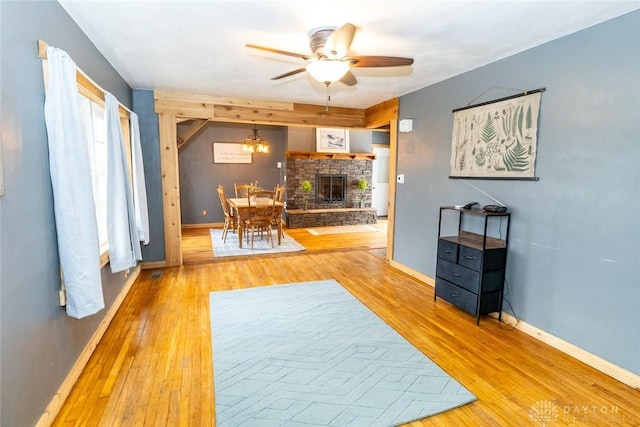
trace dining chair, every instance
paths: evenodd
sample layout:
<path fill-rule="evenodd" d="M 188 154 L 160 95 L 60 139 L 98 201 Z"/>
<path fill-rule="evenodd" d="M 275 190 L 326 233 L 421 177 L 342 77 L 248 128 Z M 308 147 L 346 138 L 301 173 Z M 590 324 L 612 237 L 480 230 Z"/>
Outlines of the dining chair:
<path fill-rule="evenodd" d="M 238 184 L 234 183 L 235 195 L 236 198 L 240 198 L 247 197 L 253 185 L 249 184 Z"/>
<path fill-rule="evenodd" d="M 282 209 L 279 216 L 276 211 L 275 215 L 274 213 L 274 218 L 271 224 L 277 228 L 278 236 L 281 236 L 281 239 L 284 235 L 283 232 Z M 275 193 L 275 200 L 284 203 L 285 186 L 277 184 L 274 191 Z"/>
<path fill-rule="evenodd" d="M 247 244 L 249 237 L 249 231 L 251 234 L 251 249 L 254 249 L 254 244 L 255 234 L 258 233 L 262 237 L 266 232 L 268 240 L 274 248 L 272 228 L 273 220 L 277 213 L 276 206 L 275 192 L 267 190 L 258 190 L 247 194 L 249 216 L 244 221 L 244 229 L 246 232 Z"/>
<path fill-rule="evenodd" d="M 226 242 L 226 238 L 230 227 L 234 233 L 237 229 L 237 218 L 233 213 L 230 207 L 225 194 L 223 186 L 219 185 L 217 189 L 218 194 L 221 204 L 225 218 L 222 235 L 223 242 L 227 243 Z"/>
<path fill-rule="evenodd" d="M 277 184 L 274 191 L 276 200 L 280 202 L 284 202 L 285 187 L 279 184 Z"/>

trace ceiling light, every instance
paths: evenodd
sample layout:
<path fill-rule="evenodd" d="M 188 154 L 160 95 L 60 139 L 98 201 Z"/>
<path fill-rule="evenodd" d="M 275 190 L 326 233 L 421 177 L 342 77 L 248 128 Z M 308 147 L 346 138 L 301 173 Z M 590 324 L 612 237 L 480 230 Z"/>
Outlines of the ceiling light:
<path fill-rule="evenodd" d="M 306 70 L 310 73 L 312 77 L 328 86 L 332 83 L 341 79 L 349 70 L 350 66 L 348 62 L 337 60 L 322 59 L 324 60 L 320 60 L 311 62 L 306 66 Z"/>
<path fill-rule="evenodd" d="M 270 147 L 267 141 L 263 139 L 258 135 L 257 131 L 257 127 L 254 125 L 253 133 L 247 137 L 242 145 L 242 151 L 246 153 L 259 153 L 268 154 L 270 151 Z"/>

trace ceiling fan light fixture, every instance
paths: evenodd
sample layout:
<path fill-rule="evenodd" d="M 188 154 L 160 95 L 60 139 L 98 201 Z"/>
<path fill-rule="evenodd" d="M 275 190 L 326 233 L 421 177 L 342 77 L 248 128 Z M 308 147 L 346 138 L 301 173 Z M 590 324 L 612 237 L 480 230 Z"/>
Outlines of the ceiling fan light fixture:
<path fill-rule="evenodd" d="M 311 62 L 306 66 L 306 70 L 310 73 L 313 78 L 327 85 L 335 82 L 341 79 L 350 69 L 350 65 L 347 61 L 323 59 Z"/>

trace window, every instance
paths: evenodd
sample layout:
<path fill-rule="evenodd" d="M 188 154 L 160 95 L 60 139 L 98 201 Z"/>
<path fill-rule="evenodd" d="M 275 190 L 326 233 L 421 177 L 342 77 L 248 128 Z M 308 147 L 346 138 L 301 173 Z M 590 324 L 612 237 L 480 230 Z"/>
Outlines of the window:
<path fill-rule="evenodd" d="M 108 250 L 107 225 L 107 158 L 106 135 L 106 125 L 105 110 L 103 106 L 81 94 L 79 96 L 83 121 L 89 152 L 94 200 L 100 245 L 100 251 L 101 255 L 105 254 Z"/>

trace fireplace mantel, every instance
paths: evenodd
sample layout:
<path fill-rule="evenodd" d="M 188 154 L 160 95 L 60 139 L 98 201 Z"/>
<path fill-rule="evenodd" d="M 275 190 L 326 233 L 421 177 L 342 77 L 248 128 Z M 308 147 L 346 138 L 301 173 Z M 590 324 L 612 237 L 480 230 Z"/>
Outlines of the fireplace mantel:
<path fill-rule="evenodd" d="M 315 152 L 307 152 L 289 151 L 284 154 L 288 158 L 300 158 L 304 159 L 325 160 L 375 160 L 376 155 L 372 153 L 337 153 Z"/>

